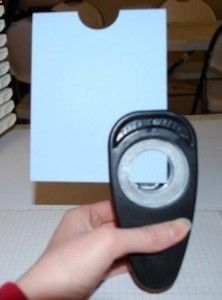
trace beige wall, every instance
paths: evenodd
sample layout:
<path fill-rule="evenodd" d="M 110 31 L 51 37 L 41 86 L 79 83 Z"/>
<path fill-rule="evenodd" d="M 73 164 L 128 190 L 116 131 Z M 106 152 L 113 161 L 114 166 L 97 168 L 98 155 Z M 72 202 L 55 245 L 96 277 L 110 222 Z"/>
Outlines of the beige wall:
<path fill-rule="evenodd" d="M 163 0 L 88 0 L 86 1 L 91 2 L 93 3 L 101 9 L 105 15 L 109 15 L 109 11 L 113 11 L 114 7 L 128 7 L 149 6 L 153 6 L 153 7 L 157 6 L 161 3 L 165 1 Z M 60 2 L 62 2 L 62 0 L 20 0 L 20 6 L 24 8 L 28 7 L 37 6 L 47 6 L 54 5 Z M 203 0 L 206 2 L 210 5 L 215 12 L 216 15 L 222 19 L 222 0 Z M 187 1 L 185 0 L 178 0 L 181 1 Z"/>
<path fill-rule="evenodd" d="M 98 8 L 103 15 L 107 25 L 112 23 L 115 19 L 117 16 L 118 10 L 122 8 L 126 8 L 147 7 L 151 7 L 158 6 L 164 0 L 111 0 L 113 1 L 107 0 L 86 0 L 89 2 L 93 4 Z"/>
<path fill-rule="evenodd" d="M 93 3 L 101 9 L 105 16 L 116 10 L 116 8 L 127 7 L 131 7 L 148 6 L 146 7 L 152 6 L 154 7 L 159 5 L 159 4 L 163 2 L 163 0 L 111 0 L 113 1 L 107 0 L 86 0 Z M 214 10 L 217 17 L 222 19 L 222 0 L 205 0 L 212 8 Z"/>

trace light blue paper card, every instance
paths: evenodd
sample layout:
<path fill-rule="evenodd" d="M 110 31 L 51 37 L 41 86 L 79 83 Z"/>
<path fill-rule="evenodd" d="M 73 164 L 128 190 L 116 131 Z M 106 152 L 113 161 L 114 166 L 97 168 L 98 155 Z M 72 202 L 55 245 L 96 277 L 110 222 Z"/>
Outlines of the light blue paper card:
<path fill-rule="evenodd" d="M 32 49 L 31 135 L 31 181 L 108 182 L 108 152 L 107 147 L 109 133 L 115 122 L 124 115 L 132 111 L 167 109 L 166 89 L 166 16 L 164 10 L 143 10 L 121 10 L 115 23 L 104 29 L 92 29 L 84 25 L 76 12 L 48 13 L 34 14 L 33 20 Z M 161 155 L 156 159 L 151 159 L 148 163 L 148 168 L 157 170 L 150 181 L 166 181 L 166 161 Z M 142 168 L 139 178 L 147 178 L 147 168 Z"/>

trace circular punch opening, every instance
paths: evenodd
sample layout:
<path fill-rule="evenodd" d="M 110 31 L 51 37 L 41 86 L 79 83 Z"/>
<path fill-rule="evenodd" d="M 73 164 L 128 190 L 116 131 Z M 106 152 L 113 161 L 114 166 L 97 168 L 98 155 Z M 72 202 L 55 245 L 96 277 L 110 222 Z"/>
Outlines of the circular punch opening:
<path fill-rule="evenodd" d="M 166 141 L 155 139 L 148 139 L 136 143 L 125 151 L 118 166 L 117 174 L 120 186 L 124 194 L 133 202 L 144 207 L 157 208 L 171 204 L 179 199 L 184 192 L 187 186 L 189 178 L 189 168 L 187 160 L 182 150 L 177 146 Z M 167 156 L 169 164 L 169 176 L 167 182 L 163 184 L 158 184 L 147 188 L 143 188 L 141 185 L 134 182 L 130 179 L 130 173 L 132 165 L 136 158 L 142 153 L 146 151 L 154 151 L 156 150 L 161 152 Z"/>

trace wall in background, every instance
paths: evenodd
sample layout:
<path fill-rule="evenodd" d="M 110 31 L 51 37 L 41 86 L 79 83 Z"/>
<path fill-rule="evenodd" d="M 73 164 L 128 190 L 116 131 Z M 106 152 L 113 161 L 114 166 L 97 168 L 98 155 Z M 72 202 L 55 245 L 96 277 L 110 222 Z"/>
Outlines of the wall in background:
<path fill-rule="evenodd" d="M 120 8 L 141 7 L 158 7 L 162 2 L 163 4 L 164 0 L 111 0 L 113 1 L 105 0 L 87 0 L 87 1 L 92 3 L 100 9 L 103 14 L 105 18 L 110 18 L 110 15 L 115 14 L 115 11 Z M 217 18 L 222 19 L 222 1 L 220 0 L 203 0 L 208 3 L 214 11 L 217 17 Z"/>
<path fill-rule="evenodd" d="M 205 2 L 207 2 L 215 12 L 215 13 L 217 17 L 217 18 L 222 19 L 222 1 L 220 0 L 205 0 Z"/>

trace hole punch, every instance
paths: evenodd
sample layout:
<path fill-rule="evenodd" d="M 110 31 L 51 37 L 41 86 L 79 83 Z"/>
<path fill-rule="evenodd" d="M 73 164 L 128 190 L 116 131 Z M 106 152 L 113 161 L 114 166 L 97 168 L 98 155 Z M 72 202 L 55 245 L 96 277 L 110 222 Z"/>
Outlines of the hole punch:
<path fill-rule="evenodd" d="M 123 228 L 131 228 L 154 224 L 183 217 L 192 221 L 193 217 L 196 198 L 197 182 L 197 144 L 195 132 L 189 123 L 186 119 L 174 113 L 165 111 L 145 111 L 143 112 L 137 112 L 126 115 L 115 124 L 110 134 L 109 141 L 109 167 L 111 192 L 113 203 L 115 208 L 119 226 Z M 161 292 L 169 288 L 173 284 L 177 277 L 186 249 L 189 237 L 189 234 L 182 242 L 170 248 L 155 254 L 134 254 L 129 256 L 129 260 L 132 268 L 132 274 L 135 281 L 139 286 L 146 290 L 154 292 Z M 166 158 L 164 159 L 166 170 L 166 180 L 153 182 L 146 179 L 146 176 L 137 176 L 140 170 L 142 174 L 143 169 L 149 170 L 149 163 L 138 164 L 140 169 L 136 171 L 136 176 L 134 176 L 134 166 L 142 155 L 153 154 L 155 151 L 160 153 Z"/>

